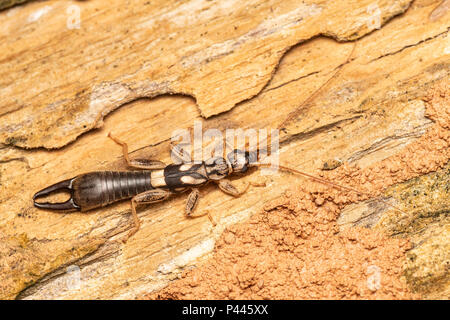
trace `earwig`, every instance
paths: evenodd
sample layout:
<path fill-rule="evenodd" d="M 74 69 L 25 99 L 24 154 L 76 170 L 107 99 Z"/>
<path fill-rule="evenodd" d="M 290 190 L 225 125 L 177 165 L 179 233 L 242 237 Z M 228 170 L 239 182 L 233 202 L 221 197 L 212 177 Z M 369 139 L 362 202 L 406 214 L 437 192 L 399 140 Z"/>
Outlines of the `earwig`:
<path fill-rule="evenodd" d="M 139 230 L 140 224 L 135 208 L 139 204 L 147 204 L 163 201 L 173 194 L 191 190 L 185 208 L 185 216 L 191 216 L 197 205 L 200 197 L 198 188 L 210 182 L 216 183 L 222 192 L 237 197 L 246 192 L 250 184 L 241 192 L 226 178 L 234 173 L 245 173 L 251 167 L 269 167 L 269 164 L 258 163 L 257 151 L 246 151 L 235 149 L 227 154 L 226 157 L 215 157 L 199 162 L 190 162 L 180 150 L 174 149 L 174 154 L 183 162 L 179 164 L 171 164 L 167 165 L 159 161 L 144 159 L 134 159 L 130 160 L 126 143 L 108 134 L 113 141 L 122 146 L 123 155 L 129 167 L 144 170 L 136 171 L 101 171 L 82 174 L 70 179 L 59 182 L 36 193 L 33 197 L 34 204 L 37 208 L 67 212 L 76 211 L 86 211 L 105 206 L 121 200 L 131 199 L 131 211 L 134 222 L 134 226 L 123 241 L 125 241 Z M 366 193 L 284 166 L 277 166 L 281 170 L 300 175 L 335 188 L 355 192 L 363 195 Z M 36 200 L 62 190 L 70 193 L 70 199 L 61 203 L 37 202 Z M 386 202 L 390 206 L 401 212 L 403 212 Z M 208 212 L 208 217 L 212 220 Z"/>

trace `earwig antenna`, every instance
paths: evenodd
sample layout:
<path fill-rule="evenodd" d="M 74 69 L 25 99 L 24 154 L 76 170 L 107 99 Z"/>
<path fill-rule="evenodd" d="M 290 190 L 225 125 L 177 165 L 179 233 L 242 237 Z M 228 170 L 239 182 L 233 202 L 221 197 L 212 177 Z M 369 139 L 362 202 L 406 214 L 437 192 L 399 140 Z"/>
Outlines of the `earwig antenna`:
<path fill-rule="evenodd" d="M 365 195 L 371 197 L 371 195 L 370 194 L 365 192 L 359 191 L 355 189 L 335 183 L 325 179 L 317 177 L 301 171 L 295 169 L 280 165 L 278 165 L 278 168 L 284 171 L 303 176 L 324 184 L 326 184 L 336 188 L 348 191 L 351 191 L 361 195 Z M 404 214 L 406 214 L 405 212 L 393 205 L 382 199 L 378 199 L 382 202 L 392 208 Z M 253 166 L 260 167 L 264 167 L 268 168 L 272 167 L 271 164 L 257 163 L 251 165 Z"/>

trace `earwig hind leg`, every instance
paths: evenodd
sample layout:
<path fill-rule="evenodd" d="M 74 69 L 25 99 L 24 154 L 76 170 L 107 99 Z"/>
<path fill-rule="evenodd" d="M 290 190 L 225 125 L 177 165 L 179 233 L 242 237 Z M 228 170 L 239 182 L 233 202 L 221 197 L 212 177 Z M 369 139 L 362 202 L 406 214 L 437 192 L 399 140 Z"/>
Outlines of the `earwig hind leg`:
<path fill-rule="evenodd" d="M 252 183 L 248 183 L 244 190 L 240 191 L 228 180 L 226 179 L 222 179 L 218 181 L 217 180 L 218 187 L 219 185 L 220 190 L 227 194 L 231 195 L 235 197 L 238 197 L 245 193 L 248 189 L 251 184 Z"/>
<path fill-rule="evenodd" d="M 123 155 L 128 165 L 129 166 L 133 168 L 142 169 L 152 170 L 159 169 L 163 169 L 166 165 L 162 162 L 157 160 L 141 159 L 131 159 L 129 158 L 128 147 L 127 143 L 124 142 L 115 137 L 112 136 L 111 133 L 108 133 L 108 137 L 114 141 L 116 143 L 121 146 L 122 146 Z"/>
<path fill-rule="evenodd" d="M 201 217 L 205 215 L 207 215 L 213 226 L 217 225 L 208 211 L 205 213 L 201 215 L 196 216 L 192 216 L 192 214 L 195 210 L 198 204 L 200 197 L 200 193 L 198 189 L 194 188 L 189 195 L 187 199 L 185 210 L 185 215 L 190 218 L 196 218 Z"/>
<path fill-rule="evenodd" d="M 142 193 L 138 194 L 131 199 L 131 211 L 134 222 L 134 226 L 123 241 L 124 243 L 139 230 L 140 226 L 140 222 L 136 210 L 136 206 L 139 204 L 147 204 L 154 203 L 166 200 L 172 193 L 169 191 L 161 189 L 155 189 L 147 191 Z"/>

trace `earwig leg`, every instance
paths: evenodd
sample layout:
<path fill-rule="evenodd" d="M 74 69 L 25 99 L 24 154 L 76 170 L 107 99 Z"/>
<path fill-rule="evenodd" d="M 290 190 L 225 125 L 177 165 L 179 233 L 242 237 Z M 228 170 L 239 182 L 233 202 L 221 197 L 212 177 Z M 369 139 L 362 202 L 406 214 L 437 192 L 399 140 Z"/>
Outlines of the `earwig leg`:
<path fill-rule="evenodd" d="M 142 193 L 138 194 L 131 199 L 131 211 L 134 221 L 134 225 L 127 236 L 124 240 L 124 243 L 139 230 L 140 226 L 140 222 L 136 210 L 136 206 L 139 204 L 147 204 L 159 202 L 164 200 L 168 198 L 172 193 L 169 191 L 162 189 L 155 189 L 147 191 Z"/>
<path fill-rule="evenodd" d="M 131 229 L 126 237 L 126 238 L 123 239 L 123 243 L 126 243 L 128 239 L 132 236 L 138 231 L 140 227 L 140 223 L 139 219 L 137 215 L 136 209 L 136 205 L 137 205 L 134 198 L 131 201 L 131 208 L 132 216 L 134 221 L 134 225 L 132 229 Z"/>
<path fill-rule="evenodd" d="M 200 196 L 200 193 L 198 189 L 194 188 L 189 195 L 187 199 L 185 210 L 185 214 L 188 216 L 191 216 L 198 204 Z"/>
<path fill-rule="evenodd" d="M 249 184 L 254 187 L 265 187 L 267 186 L 266 181 L 262 181 L 264 182 L 250 182 Z"/>
<path fill-rule="evenodd" d="M 172 139 L 170 143 L 171 155 L 173 162 L 186 163 L 190 163 L 194 160 L 192 159 L 191 158 L 191 150 L 190 143 L 186 142 L 182 142 L 186 140 L 183 140 L 179 143 L 178 143 Z M 191 126 L 189 129 L 188 127 L 189 134 L 189 138 L 193 136 L 193 129 Z M 185 145 L 189 147 L 189 151 L 184 150 Z"/>
<path fill-rule="evenodd" d="M 112 136 L 111 133 L 108 133 L 108 137 L 114 141 L 116 143 L 122 146 L 123 155 L 128 165 L 129 166 L 133 168 L 152 170 L 165 168 L 164 167 L 166 166 L 163 162 L 155 160 L 143 159 L 134 159 L 130 160 L 128 150 L 128 144 Z"/>
<path fill-rule="evenodd" d="M 192 216 L 192 214 L 196 208 L 198 204 L 200 197 L 200 193 L 198 189 L 194 188 L 190 194 L 189 195 L 187 199 L 185 210 L 185 213 L 187 217 L 194 218 L 201 217 L 205 215 L 207 215 L 209 219 L 214 226 L 216 226 L 216 222 L 213 219 L 209 212 L 207 212 L 204 214 L 197 216 Z"/>
<path fill-rule="evenodd" d="M 251 184 L 252 183 L 248 183 L 244 190 L 240 191 L 228 180 L 226 179 L 222 179 L 217 182 L 217 183 L 220 189 L 225 193 L 231 195 L 235 197 L 238 197 L 245 193 L 248 189 Z"/>
<path fill-rule="evenodd" d="M 183 145 L 188 145 L 188 144 L 179 143 L 181 144 L 174 144 L 172 141 L 170 146 L 171 148 L 171 155 L 177 160 L 182 163 L 189 163 L 193 160 L 191 160 L 191 155 L 186 152 L 183 148 Z"/>

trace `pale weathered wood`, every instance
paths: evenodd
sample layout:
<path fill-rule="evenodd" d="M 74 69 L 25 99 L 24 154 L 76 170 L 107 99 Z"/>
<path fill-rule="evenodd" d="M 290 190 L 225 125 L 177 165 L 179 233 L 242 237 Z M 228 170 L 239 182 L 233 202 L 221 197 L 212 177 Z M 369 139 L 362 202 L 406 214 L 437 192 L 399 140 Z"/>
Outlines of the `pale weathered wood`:
<path fill-rule="evenodd" d="M 253 187 L 237 201 L 211 186 L 203 188 L 198 213 L 209 211 L 217 223 L 214 228 L 207 217 L 187 219 L 182 215 L 187 195 L 177 196 L 166 202 L 138 209 L 142 225 L 139 232 L 124 245 L 117 241 L 129 231 L 131 219 L 128 201 L 88 213 L 58 214 L 32 208 L 31 197 L 35 191 L 51 183 L 93 170 L 126 169 L 120 148 L 105 136 L 110 132 L 128 142 L 133 156 L 147 157 L 170 162 L 169 143 L 173 130 L 192 127 L 195 121 L 201 121 L 204 128 L 279 128 L 281 144 L 280 162 L 308 172 L 315 172 L 326 161 L 334 158 L 367 166 L 398 152 L 421 136 L 433 123 L 425 115 L 424 95 L 436 83 L 449 80 L 449 13 L 434 14 L 441 1 L 414 1 L 406 12 L 370 34 L 365 21 L 369 1 L 304 2 L 300 5 L 284 1 L 260 4 L 239 1 L 228 4 L 202 1 L 164 3 L 152 2 L 148 7 L 139 2 L 125 9 L 122 1 L 92 1 L 80 3 L 83 18 L 80 30 L 66 30 L 66 2 L 48 1 L 15 8 L 14 14 L 0 13 L 2 26 L 0 71 L 1 133 L 4 144 L 1 150 L 0 232 L 1 236 L 0 292 L 2 297 L 39 298 L 132 298 L 165 285 L 185 268 L 203 262 L 213 249 L 215 240 L 228 225 L 244 220 L 261 209 L 265 202 L 280 195 L 291 186 L 299 183 L 299 178 L 279 173 L 261 178 L 256 171 L 234 182 L 240 188 L 247 182 L 265 179 L 267 188 Z M 378 1 L 383 22 L 407 9 L 411 1 Z M 80 289 L 68 289 L 66 267 L 71 264 L 80 265 L 83 282 Z M 27 23 L 27 17 L 46 6 L 52 8 L 36 21 Z M 185 93 L 195 97 L 176 95 L 127 102 L 143 96 L 154 96 L 163 93 Z M 338 42 L 328 37 L 312 37 L 325 34 L 347 42 Z M 20 265 L 20 273 L 11 268 L 12 262 Z M 50 151 L 34 147 L 64 147 Z M 4 258 L 11 251 L 15 252 L 9 260 Z M 90 130 L 101 123 L 102 129 Z M 118 110 L 101 119 L 119 106 Z"/>
<path fill-rule="evenodd" d="M 183 93 L 195 97 L 201 114 L 207 117 L 229 110 L 236 104 L 257 94 L 270 79 L 282 55 L 291 47 L 315 36 L 323 34 L 341 41 L 360 38 L 407 9 L 412 0 L 378 1 L 375 10 L 371 0 L 345 1 L 242 1 L 153 1 L 134 1 L 132 7 L 125 0 L 80 2 L 58 1 L 46 1 L 42 3 L 29 3 L 25 8 L 0 13 L 3 28 L 0 32 L 0 97 L 1 111 L 0 142 L 27 148 L 38 147 L 55 148 L 64 146 L 81 134 L 101 125 L 104 116 L 125 103 L 141 97 L 151 97 L 167 93 Z M 76 29 L 78 16 L 80 29 Z"/>

